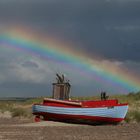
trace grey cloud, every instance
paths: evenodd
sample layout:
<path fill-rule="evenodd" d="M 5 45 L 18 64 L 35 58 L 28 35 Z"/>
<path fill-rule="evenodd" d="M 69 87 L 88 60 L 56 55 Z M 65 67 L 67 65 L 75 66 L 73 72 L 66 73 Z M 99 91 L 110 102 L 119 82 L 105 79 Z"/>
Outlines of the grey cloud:
<path fill-rule="evenodd" d="M 29 67 L 34 68 L 38 68 L 39 66 L 34 62 L 30 61 L 27 61 L 23 62 L 22 66 L 24 67 L 28 67 L 31 68 Z"/>
<path fill-rule="evenodd" d="M 101 56 L 103 62 L 105 63 L 104 59 L 111 63 L 122 64 L 118 66 L 122 68 L 126 67 L 129 69 L 138 75 L 139 75 L 140 64 L 140 54 L 139 56 L 140 48 L 140 17 L 139 19 L 140 11 L 140 0 L 71 0 L 13 0 L 0 0 L 0 35 L 5 28 L 9 28 L 11 26 L 24 25 L 30 27 L 34 30 L 37 30 L 48 34 L 61 41 L 69 42 L 75 44 L 73 48 L 79 51 L 83 50 L 84 51 L 91 56 L 95 54 Z M 72 82 L 74 84 L 74 88 L 77 92 L 81 92 L 75 87 L 75 84 L 77 87 L 79 83 L 83 86 L 85 81 L 88 83 L 93 83 L 92 79 L 89 80 L 88 78 L 84 81 L 81 80 L 81 75 L 72 71 L 68 68 L 62 67 L 61 64 L 49 62 L 45 62 L 41 60 L 30 57 L 26 54 L 19 51 L 12 51 L 12 49 L 0 46 L 0 84 L 4 84 L 1 87 L 5 92 L 9 90 L 4 86 L 7 85 L 10 89 L 10 84 L 14 83 L 12 86 L 14 92 L 16 92 L 16 87 L 21 86 L 21 89 L 24 89 L 22 85 L 26 85 L 26 90 L 30 85 L 32 88 L 38 84 L 45 83 L 49 84 L 54 78 L 53 75 L 57 72 L 62 72 L 66 73 Z M 89 89 L 91 94 L 93 85 L 86 85 L 84 89 Z M 98 83 L 95 83 L 94 91 L 98 92 L 97 88 L 101 87 Z M 102 86 L 102 90 L 108 88 Z M 41 85 L 39 89 L 42 89 Z"/>
<path fill-rule="evenodd" d="M 7 82 L 0 84 L 0 97 L 31 97 L 46 96 L 51 96 L 51 92 L 52 88 L 51 83 L 50 85 L 43 83 L 45 84 L 40 83 L 42 84 L 29 83 L 25 82 L 14 82 L 10 83 Z"/>
<path fill-rule="evenodd" d="M 131 69 L 131 71 L 139 80 L 140 78 L 140 72 L 139 74 L 140 70 L 140 62 L 132 61 L 127 61 L 122 65 L 125 65 L 123 66 L 129 70 Z"/>
<path fill-rule="evenodd" d="M 137 51 L 134 57 L 135 50 L 126 49 L 127 41 L 131 41 L 132 46 L 134 44 L 139 47 L 139 41 L 136 42 L 134 38 L 139 36 L 139 31 L 134 31 L 133 34 L 129 33 L 125 34 L 123 31 L 119 32 L 114 30 L 109 30 L 111 31 L 106 30 L 106 27 L 118 27 L 122 28 L 129 24 L 133 26 L 133 28 L 137 27 L 140 23 L 139 17 L 140 9 L 139 7 L 140 5 L 139 1 L 133 1 L 129 0 L 129 1 L 124 0 L 120 1 L 111 0 L 109 4 L 104 0 L 99 1 L 97 0 L 92 1 L 88 0 L 88 2 L 76 0 L 74 1 L 70 1 L 64 0 L 58 1 L 52 0 L 54 1 L 39 1 L 41 2 L 33 1 L 28 1 L 30 2 L 25 1 L 21 3 L 16 1 L 14 2 L 16 3 L 1 5 L 0 10 L 2 22 L 7 21 L 14 24 L 25 24 L 48 33 L 52 34 L 57 37 L 59 36 L 61 40 L 67 40 L 71 42 L 75 42 L 76 46 L 79 46 L 79 49 L 83 48 L 85 51 L 93 53 L 96 53 L 110 59 L 117 59 L 126 60 L 128 59 L 139 60 L 139 57 Z M 128 55 L 124 56 L 124 51 Z"/>
<path fill-rule="evenodd" d="M 44 78 L 47 76 L 48 76 L 51 71 L 51 69 L 50 71 L 48 66 L 47 68 L 47 64 L 41 64 L 44 62 L 40 62 L 39 57 L 38 59 L 25 53 L 21 52 L 17 52 L 17 50 L 15 49 L 8 49 L 5 45 L 5 49 L 0 48 L 0 70 L 1 68 L 0 74 L 2 78 L 0 78 L 0 83 L 2 83 L 6 81 L 9 82 L 23 82 L 32 83 L 30 82 L 37 83 L 42 83 L 47 80 Z M 46 75 L 46 76 L 43 75 L 47 74 Z"/>
<path fill-rule="evenodd" d="M 117 30 L 129 32 L 134 32 L 132 31 L 140 30 L 140 25 L 126 25 L 124 26 L 118 26 L 114 27 L 116 26 L 112 27 L 109 27 L 106 29 L 111 30 L 112 29 Z"/>
<path fill-rule="evenodd" d="M 55 80 L 55 76 L 56 72 L 61 73 L 65 73 L 67 79 L 68 78 L 72 84 L 72 95 L 79 95 L 83 96 L 88 95 L 86 96 L 91 95 L 99 93 L 103 90 L 104 90 L 111 93 L 115 93 L 116 89 L 118 91 L 117 87 L 112 87 L 111 89 L 110 85 L 106 85 L 102 83 L 100 83 L 94 79 L 94 73 L 90 78 L 80 74 L 80 71 L 76 71 L 73 66 L 71 70 L 70 67 L 72 66 L 69 67 L 58 64 L 53 62 L 49 62 L 41 60 L 40 59 L 31 57 L 30 59 L 28 56 L 28 62 L 24 56 L 16 56 L 12 62 L 9 60 L 7 60 L 6 61 L 3 56 L 3 61 L 7 62 L 5 63 L 0 63 L 0 69 L 1 67 L 0 76 L 0 96 L 4 96 L 3 94 L 4 92 L 6 96 L 25 96 L 23 97 L 30 96 L 47 96 L 51 94 L 51 90 L 52 88 L 51 83 Z M 137 73 L 137 77 L 139 74 L 140 64 L 135 62 L 130 61 L 125 62 L 117 61 L 101 60 L 103 61 L 96 61 L 101 65 L 111 66 L 110 65 L 120 68 L 123 68 L 130 69 L 135 73 Z M 5 78 L 1 77 L 2 74 Z M 93 84 L 88 84 L 91 83 Z"/>

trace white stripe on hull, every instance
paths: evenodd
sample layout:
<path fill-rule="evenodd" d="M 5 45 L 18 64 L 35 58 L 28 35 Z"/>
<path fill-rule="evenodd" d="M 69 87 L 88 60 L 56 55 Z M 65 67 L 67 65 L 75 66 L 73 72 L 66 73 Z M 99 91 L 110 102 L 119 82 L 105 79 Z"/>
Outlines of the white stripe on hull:
<path fill-rule="evenodd" d="M 114 118 L 124 118 L 126 115 L 128 109 L 128 105 L 120 106 L 115 106 L 112 108 L 105 107 L 95 108 L 72 108 L 56 107 L 49 106 L 37 105 L 33 105 L 33 113 L 42 112 L 58 114 L 74 115 L 78 115 L 93 116 L 105 117 Z"/>

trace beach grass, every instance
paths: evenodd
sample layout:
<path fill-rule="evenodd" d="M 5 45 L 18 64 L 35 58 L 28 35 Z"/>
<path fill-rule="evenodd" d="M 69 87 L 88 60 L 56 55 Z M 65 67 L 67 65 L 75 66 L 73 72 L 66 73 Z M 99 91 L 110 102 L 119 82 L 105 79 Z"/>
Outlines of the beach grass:
<path fill-rule="evenodd" d="M 44 97 L 40 97 L 38 98 L 34 98 L 27 100 L 23 102 L 7 101 L 0 101 L 0 112 L 10 111 L 12 115 L 12 117 L 32 117 L 32 113 L 31 108 L 34 103 L 42 103 Z M 110 95 L 109 99 L 118 99 L 120 103 L 128 103 L 129 107 L 128 112 L 125 119 L 125 122 L 129 123 L 134 122 L 140 122 L 140 92 L 136 92 L 138 93 L 130 93 L 126 95 Z M 87 96 L 83 97 L 71 97 L 72 100 L 99 100 L 100 98 L 100 96 Z"/>

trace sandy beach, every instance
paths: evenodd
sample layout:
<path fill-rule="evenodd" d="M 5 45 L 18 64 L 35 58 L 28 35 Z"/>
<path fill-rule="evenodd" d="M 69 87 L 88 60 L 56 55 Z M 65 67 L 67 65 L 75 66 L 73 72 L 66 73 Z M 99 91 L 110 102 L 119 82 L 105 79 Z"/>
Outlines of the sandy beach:
<path fill-rule="evenodd" d="M 88 125 L 74 124 L 58 122 L 48 121 L 35 123 L 30 121 L 31 120 L 26 120 L 20 119 L 22 120 L 16 119 L 1 119 L 0 122 L 0 140 L 47 140 L 45 139 L 52 140 L 66 140 L 64 139 L 71 140 L 92 140 L 90 139 L 97 140 L 119 140 L 139 140 L 140 134 L 140 125 L 136 123 L 126 124 L 127 123 L 116 125 Z"/>

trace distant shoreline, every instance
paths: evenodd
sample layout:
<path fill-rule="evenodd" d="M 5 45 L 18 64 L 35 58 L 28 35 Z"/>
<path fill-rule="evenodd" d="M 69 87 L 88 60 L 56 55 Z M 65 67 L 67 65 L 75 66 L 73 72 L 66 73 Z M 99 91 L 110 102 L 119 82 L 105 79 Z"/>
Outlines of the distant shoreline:
<path fill-rule="evenodd" d="M 3 97 L 5 98 L 0 98 L 0 101 L 26 101 L 31 99 L 35 99 L 32 97 Z"/>

